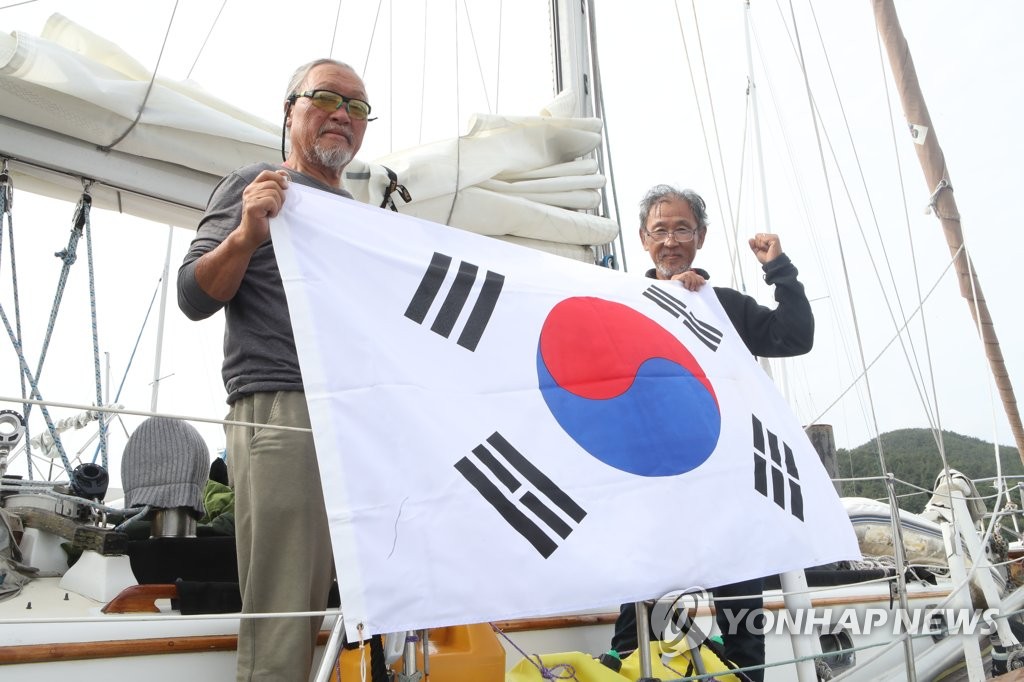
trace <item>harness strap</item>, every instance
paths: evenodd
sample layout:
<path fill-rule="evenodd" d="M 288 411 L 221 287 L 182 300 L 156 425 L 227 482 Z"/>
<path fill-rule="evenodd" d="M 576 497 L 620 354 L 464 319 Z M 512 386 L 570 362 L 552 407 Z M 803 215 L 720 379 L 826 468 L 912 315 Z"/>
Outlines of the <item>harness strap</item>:
<path fill-rule="evenodd" d="M 385 166 L 383 166 L 389 177 L 389 186 L 384 190 L 383 199 L 380 208 L 389 208 L 393 211 L 397 212 L 397 208 L 391 195 L 397 191 L 400 196 L 405 203 L 410 203 L 413 199 L 405 186 L 398 183 L 398 175 L 391 169 Z"/>

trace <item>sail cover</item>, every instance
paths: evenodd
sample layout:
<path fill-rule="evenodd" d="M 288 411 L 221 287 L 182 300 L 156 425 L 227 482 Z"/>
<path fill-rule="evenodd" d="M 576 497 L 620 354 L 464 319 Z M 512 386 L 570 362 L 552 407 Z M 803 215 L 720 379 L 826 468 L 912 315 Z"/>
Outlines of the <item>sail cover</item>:
<path fill-rule="evenodd" d="M 78 199 L 84 178 L 95 182 L 90 188 L 94 205 L 176 225 L 195 227 L 215 182 L 233 169 L 252 162 L 279 160 L 280 127 L 212 96 L 195 83 L 157 77 L 117 46 L 57 13 L 48 20 L 39 38 L 20 31 L 0 35 L 0 157 L 9 160 L 17 185 L 29 191 L 68 200 Z M 583 159 L 601 144 L 600 120 L 570 118 L 566 113 L 569 94 L 557 100 L 538 117 L 476 116 L 465 136 L 398 153 L 372 163 L 356 160 L 348 167 L 345 185 L 362 201 L 379 204 L 389 180 L 385 165 L 395 171 L 412 196 L 411 204 L 395 199 L 399 211 L 584 260 L 594 259 L 589 246 L 611 243 L 618 232 L 616 222 L 588 213 L 598 207 L 604 181 L 592 159 Z"/>
<path fill-rule="evenodd" d="M 354 202 L 292 183 L 282 213 L 271 223 L 306 389 L 349 635 L 398 631 L 587 609 L 859 557 L 854 531 L 814 450 L 778 391 L 746 350 L 710 287 L 695 295 L 678 286 L 572 261 Z"/>

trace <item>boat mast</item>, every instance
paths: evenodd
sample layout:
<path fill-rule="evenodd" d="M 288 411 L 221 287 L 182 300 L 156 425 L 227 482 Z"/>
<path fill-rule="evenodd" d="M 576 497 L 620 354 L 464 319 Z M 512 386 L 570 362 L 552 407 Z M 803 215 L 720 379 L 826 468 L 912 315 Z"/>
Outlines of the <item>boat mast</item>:
<path fill-rule="evenodd" d="M 575 107 L 573 115 L 580 118 L 604 117 L 601 106 L 599 72 L 597 65 L 595 20 L 593 0 L 550 0 L 551 33 L 553 62 L 553 88 L 556 95 L 568 89 L 575 94 Z M 625 269 L 625 251 L 620 229 L 619 239 L 620 253 L 615 253 L 614 242 L 608 245 L 593 245 L 596 263 Z M 607 170 L 603 147 L 599 146 L 593 154 L 597 159 L 599 170 L 611 182 L 610 174 Z M 608 187 L 601 192 L 601 215 L 609 216 Z M 607 145 L 607 128 L 603 127 L 603 134 Z M 608 168 L 611 161 L 608 153 Z"/>
<path fill-rule="evenodd" d="M 576 107 L 574 115 L 578 117 L 594 117 L 594 109 L 591 99 L 591 84 L 592 80 L 589 55 L 590 48 L 584 4 L 576 0 L 551 0 L 552 31 L 554 67 L 553 71 L 554 87 L 556 94 L 568 89 L 576 95 Z"/>
<path fill-rule="evenodd" d="M 902 106 L 914 140 L 918 158 L 932 193 L 931 208 L 939 219 L 953 259 L 961 294 L 967 302 L 973 319 L 980 332 L 986 354 L 1020 457 L 1024 462 L 1024 429 L 1011 383 L 981 286 L 964 242 L 960 219 L 947 167 L 925 103 L 907 43 L 891 0 L 872 0 L 878 33 L 886 47 L 891 69 L 901 100 Z"/>

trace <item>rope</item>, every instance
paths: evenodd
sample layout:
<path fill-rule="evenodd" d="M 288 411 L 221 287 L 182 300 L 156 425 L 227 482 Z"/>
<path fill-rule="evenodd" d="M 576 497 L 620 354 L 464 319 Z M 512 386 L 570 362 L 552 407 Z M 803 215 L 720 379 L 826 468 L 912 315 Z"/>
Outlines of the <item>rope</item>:
<path fill-rule="evenodd" d="M 66 249 L 56 254 L 64 263 L 58 282 L 57 292 L 51 313 L 37 369 L 34 375 L 28 365 L 21 341 L 20 309 L 16 273 L 13 260 L 13 229 L 9 211 L 10 201 L 7 197 L 11 196 L 9 178 L 5 181 L 4 196 L 4 212 L 9 214 L 8 224 L 11 229 L 12 272 L 17 328 L 13 328 L 4 308 L 0 304 L 0 316 L 17 355 L 21 370 L 22 392 L 22 402 L 26 425 L 34 401 L 26 399 L 24 385 L 26 379 L 31 389 L 30 394 L 40 401 L 41 411 L 50 434 L 53 439 L 67 474 L 71 476 L 72 468 L 45 404 L 41 403 L 42 397 L 38 387 L 38 380 L 43 364 L 70 267 L 75 262 L 77 241 L 81 233 L 79 229 L 82 206 L 86 201 L 87 194 L 83 194 L 83 199 L 76 208 L 75 223 Z M 30 465 L 28 473 L 31 480 L 32 473 Z M 26 437 L 30 436 L 26 427 Z"/>
<path fill-rule="evenodd" d="M 20 300 L 17 283 L 17 272 L 14 243 L 13 220 L 13 181 L 9 175 L 8 160 L 4 157 L 0 171 L 0 254 L 2 254 L 3 222 L 3 215 L 7 216 L 8 231 L 12 278 L 12 291 L 15 315 L 15 337 L 20 340 L 22 336 L 20 305 Z M 27 390 L 25 376 L 19 372 L 22 399 L 27 397 Z M 27 443 L 31 437 L 27 419 L 24 424 L 25 432 L 24 438 Z M 29 465 L 27 474 L 30 481 L 32 478 L 32 470 Z M 26 413 L 27 405 L 22 405 L 22 412 Z"/>
<path fill-rule="evenodd" d="M 505 634 L 502 630 L 492 623 L 490 623 L 492 629 L 515 649 L 521 656 L 525 660 L 535 667 L 542 678 L 546 680 L 578 680 L 575 673 L 575 669 L 572 665 L 564 663 L 560 663 L 550 667 L 545 666 L 542 659 L 539 655 L 529 655 Z"/>
<path fill-rule="evenodd" d="M 94 373 L 96 392 L 96 405 L 103 405 L 102 386 L 96 303 L 95 270 L 91 238 L 91 227 L 90 218 L 91 198 L 89 202 L 84 202 L 83 218 L 87 252 L 90 306 L 92 341 L 93 345 Z M 108 468 L 107 419 L 99 419 L 99 442 L 98 447 L 101 454 L 101 464 L 104 468 Z M 83 197 L 88 196 L 87 190 Z"/>
<path fill-rule="evenodd" d="M 117 145 L 133 130 L 140 120 L 153 88 L 155 80 L 169 36 L 171 28 L 178 5 L 176 1 L 171 14 L 157 60 L 146 91 L 135 118 L 125 131 L 112 142 L 105 146 L 98 147 L 102 152 L 109 152 Z"/>
<path fill-rule="evenodd" d="M 91 205 L 91 196 L 84 191 L 82 196 L 76 207 L 73 221 L 73 225 L 66 248 L 54 254 L 63 264 L 60 272 L 49 319 L 43 341 L 35 376 L 37 380 L 41 377 L 41 373 L 46 357 L 55 326 L 56 320 L 62 301 L 71 266 L 77 261 L 77 245 L 83 233 L 84 222 L 88 213 L 88 205 Z"/>
<path fill-rule="evenodd" d="M 51 487 L 37 485 L 26 485 L 18 483 L 19 479 L 5 477 L 0 485 L 0 492 L 31 493 L 62 501 L 73 502 L 79 505 L 89 507 L 101 512 L 118 516 L 135 515 L 138 510 L 110 507 L 96 501 L 73 495 L 58 493 Z"/>
<path fill-rule="evenodd" d="M 3 216 L 7 215 L 7 219 L 13 288 L 13 295 L 15 311 L 15 333 L 18 340 L 22 338 L 20 306 L 17 284 L 13 226 L 13 181 L 9 176 L 8 160 L 4 157 L 0 171 L 0 254 L 2 254 L 3 222 Z M 24 375 L 19 373 L 22 398 L 26 397 L 26 383 Z M 30 439 L 29 426 L 27 420 L 24 425 L 26 442 Z M 28 476 L 31 481 L 32 471 L 29 466 Z M 27 406 L 23 405 L 21 410 L 25 412 Z"/>
<path fill-rule="evenodd" d="M 41 412 L 59 453 L 68 475 L 70 478 L 72 470 L 61 441 L 55 436 L 56 432 L 53 421 L 50 416 L 46 404 L 42 401 L 36 380 L 26 362 L 20 340 L 16 337 L 6 313 L 0 304 L 0 317 L 11 341 L 18 358 L 23 378 L 27 379 L 31 388 L 31 395 L 36 396 L 39 400 L 23 398 L 19 400 L 12 398 L 9 402 L 21 403 L 24 407 L 26 424 L 31 405 L 40 405 Z M 31 466 L 28 473 L 31 479 Z"/>

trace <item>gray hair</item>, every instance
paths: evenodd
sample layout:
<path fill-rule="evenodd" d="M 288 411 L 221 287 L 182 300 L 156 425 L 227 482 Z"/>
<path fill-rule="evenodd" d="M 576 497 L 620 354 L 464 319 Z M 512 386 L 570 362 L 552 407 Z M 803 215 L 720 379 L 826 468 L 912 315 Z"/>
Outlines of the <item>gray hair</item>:
<path fill-rule="evenodd" d="M 655 186 L 648 191 L 640 203 L 640 226 L 641 230 L 645 229 L 646 223 L 650 213 L 654 206 L 661 203 L 674 200 L 684 201 L 688 204 L 693 213 L 697 223 L 696 228 L 698 232 L 707 230 L 708 220 L 705 201 L 694 191 L 690 189 L 684 189 L 680 190 L 667 184 L 661 184 Z"/>
<path fill-rule="evenodd" d="M 285 100 L 297 93 L 300 87 L 313 69 L 321 65 L 328 64 L 347 69 L 355 73 L 355 69 L 348 64 L 340 61 L 328 58 L 321 58 L 307 63 L 297 68 L 289 82 Z"/>

